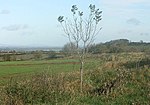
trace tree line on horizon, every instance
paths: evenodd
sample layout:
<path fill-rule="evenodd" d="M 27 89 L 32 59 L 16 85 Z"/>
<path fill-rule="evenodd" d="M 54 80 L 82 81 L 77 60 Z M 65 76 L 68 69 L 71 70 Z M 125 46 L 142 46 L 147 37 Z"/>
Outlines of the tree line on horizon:
<path fill-rule="evenodd" d="M 142 40 L 139 42 L 132 42 L 127 39 L 119 39 L 115 40 L 112 40 L 108 42 L 95 44 L 91 45 L 88 50 L 90 54 L 91 52 L 92 54 L 105 53 L 114 53 L 129 52 L 148 52 L 146 53 L 150 52 L 150 43 L 146 42 L 143 42 Z"/>
<path fill-rule="evenodd" d="M 142 41 L 136 42 L 132 42 L 127 39 L 116 39 L 118 40 L 113 40 L 103 43 L 99 43 L 90 45 L 88 49 L 88 53 L 94 54 L 109 53 L 116 53 L 131 52 L 141 52 L 150 53 L 150 44 L 149 42 L 145 42 L 141 40 Z M 76 49 L 76 45 L 75 47 L 74 43 L 68 43 L 63 46 L 65 47 L 63 47 L 61 52 L 62 52 L 67 55 L 70 55 L 74 53 Z"/>

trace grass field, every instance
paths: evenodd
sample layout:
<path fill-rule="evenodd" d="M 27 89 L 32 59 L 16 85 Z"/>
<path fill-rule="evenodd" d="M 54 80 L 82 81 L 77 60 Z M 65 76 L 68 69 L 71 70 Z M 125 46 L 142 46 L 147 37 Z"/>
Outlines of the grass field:
<path fill-rule="evenodd" d="M 43 61 L 45 60 L 41 61 L 18 61 L 4 62 L 0 62 L 0 76 L 5 76 L 9 75 L 14 74 L 24 73 L 37 72 L 49 69 L 54 70 L 56 72 L 61 71 L 59 70 L 67 71 L 72 70 L 73 65 L 78 65 L 77 64 L 77 60 L 72 60 L 61 59 L 57 60 L 51 60 Z M 78 66 L 74 66 L 76 67 Z"/>
<path fill-rule="evenodd" d="M 7 83 L 10 78 L 20 77 L 24 78 L 22 77 L 33 75 L 31 74 L 36 74 L 42 72 L 49 72 L 55 74 L 53 73 L 69 72 L 76 70 L 79 70 L 79 65 L 77 60 L 71 59 L 57 59 L 55 60 L 50 60 L 34 61 L 16 61 L 4 62 L 0 62 L 0 85 L 5 85 L 3 84 Z"/>
<path fill-rule="evenodd" d="M 58 72 L 65 72 L 70 71 L 79 70 L 79 61 L 76 59 L 57 59 L 53 60 L 49 60 L 33 61 L 14 61 L 4 62 L 0 62 L 0 77 L 5 76 L 7 76 L 15 74 L 26 73 L 37 72 L 49 70 L 50 72 L 52 71 L 57 73 Z M 91 60 L 87 60 L 86 67 L 88 69 L 92 68 L 98 64 L 96 63 L 100 63 L 100 61 L 96 61 L 95 59 L 89 59 Z"/>
<path fill-rule="evenodd" d="M 84 76 L 83 92 L 84 93 L 80 94 L 79 89 L 80 80 L 79 71 L 79 63 L 77 59 L 66 59 L 68 58 L 62 59 L 49 60 L 33 61 L 18 61 L 4 62 L 0 62 L 0 86 L 4 86 L 0 90 L 2 93 L 2 97 L 0 97 L 0 104 L 6 105 L 10 102 L 16 105 L 32 105 L 30 104 L 37 105 L 56 105 L 54 104 L 63 105 L 99 105 L 104 104 L 113 105 L 128 104 L 133 105 L 131 104 L 140 105 L 148 105 L 150 98 L 150 87 L 149 89 L 150 83 L 147 81 L 150 81 L 150 75 L 149 60 L 143 61 L 140 59 L 146 59 L 140 57 L 146 57 L 141 54 L 116 54 L 118 55 L 112 54 L 106 54 L 89 57 L 86 61 L 84 68 L 85 69 Z M 11 78 L 14 78 L 12 82 Z"/>
<path fill-rule="evenodd" d="M 43 72 L 48 72 L 53 74 L 56 73 L 66 72 L 79 71 L 79 61 L 76 59 L 57 59 L 53 60 L 49 60 L 33 61 L 14 61 L 4 62 L 0 62 L 0 85 L 2 82 L 2 85 L 6 81 L 13 77 L 17 77 L 29 75 L 38 73 Z M 96 65 L 101 61 L 96 61 L 96 63 L 94 59 L 90 59 L 86 65 L 86 69 L 94 69 L 92 68 L 97 66 Z"/>

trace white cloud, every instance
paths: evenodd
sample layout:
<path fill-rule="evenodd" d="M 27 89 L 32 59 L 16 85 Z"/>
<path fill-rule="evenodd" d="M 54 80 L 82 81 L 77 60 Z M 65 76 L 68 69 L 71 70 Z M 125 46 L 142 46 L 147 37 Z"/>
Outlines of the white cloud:
<path fill-rule="evenodd" d="M 2 10 L 1 9 L 0 14 L 10 14 L 10 11 L 8 10 Z"/>
<path fill-rule="evenodd" d="M 25 24 L 13 24 L 15 25 L 11 25 L 2 27 L 2 30 L 11 31 L 16 31 L 25 29 L 29 28 L 29 26 Z"/>
<path fill-rule="evenodd" d="M 146 32 L 143 32 L 139 34 L 142 36 L 149 36 L 150 34 L 150 33 Z"/>
<path fill-rule="evenodd" d="M 135 18 L 130 18 L 132 19 L 128 19 L 127 22 L 129 24 L 136 25 L 140 25 L 141 21 Z"/>

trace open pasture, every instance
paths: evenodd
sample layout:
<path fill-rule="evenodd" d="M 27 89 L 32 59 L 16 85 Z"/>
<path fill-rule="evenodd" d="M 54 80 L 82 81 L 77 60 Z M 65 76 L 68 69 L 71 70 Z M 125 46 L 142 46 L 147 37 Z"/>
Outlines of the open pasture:
<path fill-rule="evenodd" d="M 0 77 L 11 76 L 11 75 L 20 74 L 37 72 L 49 70 L 51 73 L 51 71 L 56 72 L 63 72 L 73 70 L 77 68 L 78 67 L 77 64 L 78 66 L 78 61 L 73 59 L 58 59 L 56 60 L 50 60 L 34 61 L 16 61 L 4 62 L 0 62 Z"/>
<path fill-rule="evenodd" d="M 32 61 L 22 61 L 4 62 L 0 62 L 0 80 L 1 78 L 0 85 L 1 89 L 2 97 L 0 97 L 0 103 L 4 104 L 4 105 L 10 102 L 17 103 L 14 105 L 20 105 L 20 103 L 23 105 L 39 105 L 44 104 L 42 105 L 56 104 L 69 105 L 67 104 L 74 105 L 89 105 L 93 104 L 95 105 L 99 104 L 118 105 L 127 104 L 148 105 L 150 97 L 149 79 L 150 73 L 150 63 L 149 56 L 142 53 L 123 53 L 119 54 L 105 54 L 88 56 L 85 63 L 84 68 L 85 72 L 84 73 L 84 78 L 83 91 L 82 95 L 79 91 L 80 84 L 79 67 L 79 61 L 76 59 L 67 59 L 69 58 L 61 59 L 50 60 Z"/>
<path fill-rule="evenodd" d="M 4 86 L 3 85 L 8 83 L 8 82 L 11 78 L 15 78 L 19 81 L 24 79 L 25 78 L 30 78 L 33 74 L 37 74 L 43 72 L 48 72 L 52 74 L 64 72 L 70 72 L 75 70 L 79 70 L 79 64 L 78 60 L 72 59 L 56 59 L 54 60 L 48 60 L 32 61 L 14 61 L 4 62 L 0 62 L 0 86 Z"/>

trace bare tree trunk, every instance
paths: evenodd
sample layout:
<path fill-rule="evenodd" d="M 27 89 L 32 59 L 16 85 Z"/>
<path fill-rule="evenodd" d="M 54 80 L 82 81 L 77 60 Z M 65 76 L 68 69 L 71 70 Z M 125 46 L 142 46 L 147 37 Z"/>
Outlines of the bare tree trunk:
<path fill-rule="evenodd" d="M 80 67 L 80 91 L 82 94 L 83 90 L 83 72 L 84 68 L 83 70 L 84 63 L 81 59 L 80 64 L 81 62 Z"/>
<path fill-rule="evenodd" d="M 84 45 L 81 53 L 80 60 L 80 91 L 82 94 L 83 90 L 83 80 L 84 66 L 84 62 L 86 51 L 86 49 L 85 45 L 86 47 L 86 42 L 84 42 Z"/>

